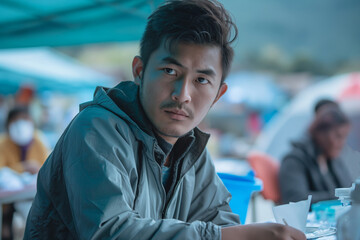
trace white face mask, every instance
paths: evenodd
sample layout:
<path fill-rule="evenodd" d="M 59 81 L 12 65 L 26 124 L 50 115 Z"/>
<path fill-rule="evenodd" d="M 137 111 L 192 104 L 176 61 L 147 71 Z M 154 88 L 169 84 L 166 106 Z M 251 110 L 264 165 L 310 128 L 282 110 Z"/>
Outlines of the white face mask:
<path fill-rule="evenodd" d="M 34 134 L 34 126 L 31 120 L 20 119 L 10 124 L 9 129 L 9 134 L 11 139 L 17 144 L 21 146 L 24 146 L 30 143 L 30 142 L 33 138 Z"/>

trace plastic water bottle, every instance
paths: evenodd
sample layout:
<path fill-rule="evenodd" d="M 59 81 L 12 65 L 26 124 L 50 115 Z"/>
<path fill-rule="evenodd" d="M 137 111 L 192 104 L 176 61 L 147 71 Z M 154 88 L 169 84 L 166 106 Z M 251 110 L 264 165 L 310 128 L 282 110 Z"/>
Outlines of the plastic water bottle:
<path fill-rule="evenodd" d="M 354 189 L 355 188 L 355 184 L 354 182 L 350 188 L 336 188 L 335 191 L 335 196 L 338 197 L 338 198 L 342 204 L 341 206 L 337 206 L 333 207 L 335 210 L 335 220 L 337 220 L 342 214 L 350 209 L 351 205 L 351 193 Z"/>
<path fill-rule="evenodd" d="M 343 207 L 351 205 L 351 193 L 354 189 L 355 188 L 355 184 L 354 182 L 350 188 L 336 188 L 335 191 L 335 196 L 338 197 L 341 202 Z"/>
<path fill-rule="evenodd" d="M 360 178 L 358 178 L 355 182 L 354 188 L 351 192 L 351 207 L 338 218 L 337 223 L 337 239 L 340 240 L 360 240 Z"/>

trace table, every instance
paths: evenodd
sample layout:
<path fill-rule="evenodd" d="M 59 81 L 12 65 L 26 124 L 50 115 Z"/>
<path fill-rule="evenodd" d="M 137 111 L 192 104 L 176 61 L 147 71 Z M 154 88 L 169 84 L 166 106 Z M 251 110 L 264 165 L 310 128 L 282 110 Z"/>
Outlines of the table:
<path fill-rule="evenodd" d="M 328 229 L 328 233 L 331 233 L 333 229 L 334 230 L 336 231 L 336 223 L 332 218 L 331 222 L 329 222 L 323 219 L 324 220 L 318 220 L 314 211 L 310 212 L 309 213 L 307 219 L 307 225 L 306 223 L 307 230 L 314 228 L 314 230 L 318 230 L 325 229 L 325 232 L 323 233 L 326 233 L 326 229 Z M 308 239 L 325 240 L 336 240 L 336 232 L 332 233 L 325 236 L 321 236 L 316 238 L 310 238 Z M 312 231 L 307 231 L 310 232 Z"/>
<path fill-rule="evenodd" d="M 2 233 L 2 208 L 3 204 L 7 204 L 29 200 L 35 199 L 34 198 L 36 194 L 36 184 L 34 183 L 35 184 L 30 184 L 25 186 L 21 189 L 17 190 L 0 190 L 0 237 Z"/>

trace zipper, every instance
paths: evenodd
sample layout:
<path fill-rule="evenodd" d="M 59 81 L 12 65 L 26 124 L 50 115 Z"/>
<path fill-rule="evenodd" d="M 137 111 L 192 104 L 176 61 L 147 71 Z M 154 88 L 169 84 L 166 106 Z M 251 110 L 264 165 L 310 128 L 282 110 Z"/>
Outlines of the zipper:
<path fill-rule="evenodd" d="M 184 177 L 183 175 L 176 184 L 174 188 L 173 193 L 169 200 L 167 204 L 165 204 L 162 214 L 162 218 L 164 218 L 165 215 L 171 202 L 173 201 L 174 197 L 173 198 L 174 194 L 182 181 Z"/>
<path fill-rule="evenodd" d="M 155 159 L 156 165 L 160 174 L 159 173 L 160 179 L 157 179 L 159 184 L 161 185 L 162 194 L 162 198 L 163 204 L 161 211 L 161 217 L 163 218 L 165 213 L 166 205 L 166 191 L 162 183 L 162 172 L 161 165 L 160 167 L 156 160 L 157 159 Z M 153 157 L 155 158 L 155 154 L 156 140 L 154 140 L 153 149 Z"/>
<path fill-rule="evenodd" d="M 188 170 L 182 173 L 180 173 L 180 177 L 175 186 L 171 196 L 169 199 L 170 200 L 166 203 L 165 204 L 162 214 L 162 218 L 164 218 L 165 215 L 170 204 L 173 200 L 174 196 L 174 194 L 182 181 L 186 174 L 190 169 L 190 167 Z"/>
<path fill-rule="evenodd" d="M 160 183 L 162 191 L 162 196 L 163 204 L 161 212 L 162 219 L 164 217 L 165 213 L 166 205 L 167 207 L 166 200 L 166 191 L 162 183 L 162 170 L 160 166 L 158 164 L 158 168 L 160 172 Z"/>

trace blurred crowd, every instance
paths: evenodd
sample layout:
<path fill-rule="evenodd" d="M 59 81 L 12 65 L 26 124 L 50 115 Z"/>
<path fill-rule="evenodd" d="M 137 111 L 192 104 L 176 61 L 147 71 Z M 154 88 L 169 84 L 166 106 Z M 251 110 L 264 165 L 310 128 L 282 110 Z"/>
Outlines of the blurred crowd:
<path fill-rule="evenodd" d="M 35 179 L 40 168 L 45 161 L 55 144 L 59 136 L 67 124 L 76 113 L 77 107 L 69 96 L 61 98 L 56 96 L 55 94 L 50 97 L 44 98 L 47 95 L 38 96 L 32 87 L 25 86 L 20 88 L 15 95 L 0 96 L 0 191 L 17 191 L 37 182 L 32 181 L 28 181 L 29 177 L 28 174 L 33 175 L 30 179 Z M 2 211 L 2 239 L 14 239 L 13 227 L 12 225 L 15 211 L 21 211 L 21 215 L 26 216 L 32 201 L 29 202 L 3 204 Z M 57 104 L 53 104 L 54 100 L 51 98 L 56 98 Z M 63 99 L 66 99 L 65 105 Z"/>

